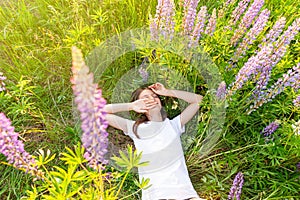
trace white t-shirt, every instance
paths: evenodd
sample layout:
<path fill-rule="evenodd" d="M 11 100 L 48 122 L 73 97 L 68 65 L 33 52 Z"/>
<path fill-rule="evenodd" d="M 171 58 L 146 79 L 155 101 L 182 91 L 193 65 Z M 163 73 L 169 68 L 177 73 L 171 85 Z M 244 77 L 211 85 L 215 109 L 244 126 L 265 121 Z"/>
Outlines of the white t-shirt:
<path fill-rule="evenodd" d="M 194 189 L 188 174 L 180 138 L 181 133 L 185 132 L 185 128 L 181 127 L 180 116 L 179 114 L 178 116 L 171 120 L 167 118 L 162 122 L 149 121 L 138 126 L 137 130 L 140 140 L 136 137 L 132 130 L 133 125 L 136 121 L 127 120 L 127 127 L 128 133 L 124 133 L 130 136 L 133 140 L 136 148 L 138 152 L 142 152 L 142 158 L 140 162 L 149 161 L 148 165 L 144 167 L 139 167 L 138 171 L 140 180 L 149 178 L 151 187 L 142 191 L 142 200 L 174 199 L 179 200 L 195 197 L 199 197 Z"/>

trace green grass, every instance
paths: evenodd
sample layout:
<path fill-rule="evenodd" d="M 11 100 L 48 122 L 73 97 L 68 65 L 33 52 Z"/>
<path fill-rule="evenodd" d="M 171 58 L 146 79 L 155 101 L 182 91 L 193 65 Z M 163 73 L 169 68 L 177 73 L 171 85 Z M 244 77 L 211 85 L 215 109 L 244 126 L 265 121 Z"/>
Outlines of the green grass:
<path fill-rule="evenodd" d="M 70 47 L 74 45 L 82 49 L 85 55 L 111 36 L 130 29 L 148 26 L 148 16 L 155 13 L 156 0 L 79 0 L 43 0 L 25 1 L 2 1 L 0 9 L 0 70 L 7 78 L 7 92 L 5 96 L 0 96 L 0 111 L 6 113 L 13 123 L 26 145 L 26 149 L 33 154 L 39 148 L 51 149 L 53 153 L 62 151 L 66 145 L 70 146 L 77 143 L 80 133 L 77 126 L 72 106 L 72 93 L 70 81 L 71 71 L 71 54 Z M 287 90 L 285 94 L 277 97 L 272 103 L 265 106 L 249 117 L 242 111 L 246 105 L 242 100 L 243 92 L 248 93 L 252 84 L 247 88 L 241 91 L 227 110 L 226 131 L 215 150 L 206 158 L 198 160 L 196 149 L 192 149 L 187 156 L 192 155 L 188 161 L 189 170 L 195 187 L 201 195 L 215 199 L 225 199 L 235 174 L 239 171 L 245 172 L 245 185 L 243 191 L 245 199 L 297 199 L 299 184 L 296 180 L 298 176 L 294 164 L 299 161 L 299 153 L 295 150 L 300 147 L 297 138 L 291 135 L 290 123 L 293 118 L 299 119 L 299 110 L 293 110 L 290 105 L 292 99 L 296 94 L 292 91 Z M 0 199 L 20 199 L 26 189 L 30 188 L 31 178 L 23 173 L 1 164 L 0 169 Z M 118 80 L 127 70 L 141 62 L 140 53 L 128 53 L 115 61 L 105 72 L 100 82 L 105 97 L 110 101 L 112 91 Z M 299 10 L 300 4 L 296 1 L 267 0 L 264 7 L 271 10 L 271 18 L 270 27 L 280 16 L 285 16 L 289 25 L 295 17 L 300 17 Z M 273 81 L 293 65 L 293 61 L 299 62 L 300 47 L 298 34 L 288 53 L 276 67 L 272 75 Z M 230 48 L 222 58 L 223 47 L 216 40 L 221 38 L 223 43 L 225 37 L 220 33 L 219 38 L 206 39 L 206 44 L 210 45 L 212 57 L 218 57 L 215 61 L 222 70 L 230 57 Z M 283 119 L 283 123 L 278 131 L 274 143 L 265 144 L 259 133 L 265 125 L 275 118 Z M 200 1 L 199 6 L 206 5 L 210 14 L 214 7 L 220 7 L 223 1 Z M 136 189 L 132 180 L 137 177 L 130 175 L 129 181 L 125 183 L 124 197 Z M 227 82 L 231 82 L 234 78 L 234 74 L 223 74 Z M 188 80 L 197 82 L 194 87 L 199 84 L 193 74 Z M 199 127 L 199 133 L 205 129 L 205 124 Z M 207 112 L 209 106 L 200 111 Z M 0 155 L 0 161 L 5 161 L 4 157 Z"/>

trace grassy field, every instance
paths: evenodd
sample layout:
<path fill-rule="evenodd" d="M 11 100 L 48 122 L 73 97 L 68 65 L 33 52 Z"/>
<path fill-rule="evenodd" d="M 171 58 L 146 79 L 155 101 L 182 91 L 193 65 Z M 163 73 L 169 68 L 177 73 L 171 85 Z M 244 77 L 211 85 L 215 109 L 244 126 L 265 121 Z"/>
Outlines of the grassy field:
<path fill-rule="evenodd" d="M 91 0 L 29 0 L 1 1 L 0 16 L 0 70 L 6 77 L 6 91 L 0 92 L 0 111 L 6 114 L 12 121 L 23 142 L 27 151 L 34 154 L 41 148 L 57 153 L 64 151 L 65 146 L 74 146 L 80 139 L 80 131 L 76 123 L 73 107 L 73 95 L 70 81 L 71 73 L 71 46 L 78 46 L 85 56 L 104 41 L 112 36 L 131 29 L 149 26 L 149 13 L 154 17 L 157 0 L 105 0 L 101 1 Z M 194 186 L 201 196 L 210 199 L 226 199 L 235 175 L 239 170 L 244 173 L 245 180 L 242 199 L 300 199 L 300 175 L 295 165 L 300 161 L 300 138 L 293 134 L 291 124 L 299 120 L 300 109 L 293 106 L 292 101 L 300 93 L 288 88 L 282 94 L 250 115 L 245 112 L 248 105 L 243 97 L 251 93 L 254 83 L 249 83 L 233 97 L 227 109 L 224 133 L 213 151 L 209 156 L 200 159 L 197 157 L 198 149 L 193 147 L 186 152 L 187 163 Z M 235 75 L 247 60 L 255 51 L 260 42 L 258 41 L 250 48 L 245 57 L 238 62 L 237 69 L 227 72 L 225 68 L 235 49 L 228 45 L 228 39 L 222 28 L 228 23 L 232 11 L 238 2 L 227 8 L 224 18 L 220 19 L 214 37 L 206 37 L 200 41 L 218 66 L 228 86 L 234 80 Z M 5 164 L 5 157 L 0 154 L 0 199 L 20 199 L 30 187 L 32 180 L 30 176 Z M 142 57 L 140 52 L 133 52 L 125 55 L 118 59 L 108 68 L 99 84 L 103 91 L 103 95 L 109 103 L 116 82 L 130 69 L 141 64 Z M 266 0 L 264 6 L 270 10 L 271 14 L 264 33 L 273 25 L 278 18 L 284 16 L 288 20 L 285 29 L 296 19 L 300 17 L 300 3 L 293 1 Z M 289 69 L 300 61 L 300 33 L 291 43 L 285 55 L 272 72 L 272 84 Z M 272 141 L 266 142 L 259 132 L 274 119 L 281 119 L 281 124 Z M 121 194 L 123 197 L 137 190 L 133 180 L 137 178 L 137 174 L 130 174 Z M 123 147 L 128 143 L 128 138 L 119 134 L 116 130 L 109 128 L 110 138 Z M 224 1 L 200 1 L 198 8 L 205 5 L 211 14 L 214 7 L 220 10 Z M 199 136 L 204 132 L 210 115 L 204 114 L 198 129 Z M 192 73 L 189 79 L 194 88 L 202 86 Z M 199 112 L 205 113 L 210 110 L 210 105 L 203 105 Z M 63 166 L 62 161 L 54 160 L 49 164 Z M 139 193 L 128 199 L 139 199 Z M 180 1 L 175 1 L 177 6 Z"/>

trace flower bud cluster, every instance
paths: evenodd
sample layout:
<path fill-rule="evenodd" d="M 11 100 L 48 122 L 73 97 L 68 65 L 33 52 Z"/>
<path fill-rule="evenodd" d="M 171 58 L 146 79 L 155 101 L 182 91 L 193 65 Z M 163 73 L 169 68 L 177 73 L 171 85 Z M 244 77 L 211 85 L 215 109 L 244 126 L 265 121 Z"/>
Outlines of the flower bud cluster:
<path fill-rule="evenodd" d="M 261 131 L 261 133 L 264 137 L 268 137 L 274 133 L 278 128 L 279 126 L 279 122 L 277 121 L 273 121 L 275 122 L 272 122 L 267 126 L 262 130 L 264 131 Z"/>
<path fill-rule="evenodd" d="M 235 32 L 231 39 L 230 43 L 235 46 L 243 36 L 247 30 L 251 25 L 254 19 L 257 15 L 264 4 L 264 1 L 262 0 L 254 0 L 254 1 L 246 12 L 241 21 L 238 28 Z"/>
<path fill-rule="evenodd" d="M 208 21 L 208 23 L 205 30 L 205 34 L 212 36 L 215 30 L 216 26 L 216 18 L 217 20 L 216 13 L 216 9 L 214 8 L 210 18 Z"/>
<path fill-rule="evenodd" d="M 293 101 L 293 103 L 295 107 L 299 107 L 300 109 L 300 95 L 296 97 Z"/>
<path fill-rule="evenodd" d="M 199 40 L 201 35 L 204 31 L 205 24 L 207 16 L 207 8 L 206 6 L 202 6 L 200 9 L 200 10 L 197 15 L 197 19 L 196 22 L 192 35 L 192 42 L 193 40 L 196 44 Z"/>
<path fill-rule="evenodd" d="M 43 172 L 39 170 L 35 159 L 29 153 L 24 150 L 24 143 L 20 140 L 18 138 L 19 134 L 14 131 L 14 127 L 12 126 L 11 125 L 11 121 L 6 117 L 4 113 L 0 113 L 0 153 L 7 157 L 6 158 L 9 164 L 12 164 L 15 168 L 25 170 L 27 174 L 28 173 L 39 178 L 43 177 Z"/>
<path fill-rule="evenodd" d="M 294 134 L 300 136 L 300 120 L 298 121 L 293 124 L 292 125 L 293 130 Z M 299 169 L 300 171 L 300 168 Z"/>
<path fill-rule="evenodd" d="M 234 200 L 234 196 L 237 200 L 240 200 L 241 195 L 242 191 L 242 189 L 244 182 L 244 178 L 242 173 L 241 172 L 237 172 L 239 173 L 235 176 L 232 187 L 231 188 L 228 196 L 228 200 Z"/>
<path fill-rule="evenodd" d="M 84 147 L 86 151 L 84 156 L 88 161 L 90 166 L 96 170 L 101 168 L 103 164 L 107 164 L 108 161 L 104 157 L 107 152 L 108 140 L 107 138 L 108 134 L 106 130 L 108 123 L 105 118 L 106 114 L 103 109 L 106 103 L 105 99 L 102 96 L 101 90 L 97 88 L 97 84 L 93 84 L 93 74 L 89 72 L 89 68 L 85 64 L 83 60 L 81 51 L 74 46 L 72 49 L 72 56 L 73 64 L 72 68 L 73 76 L 71 80 L 73 92 L 75 96 L 75 102 L 80 113 L 81 123 L 81 128 L 83 132 L 81 140 Z"/>
<path fill-rule="evenodd" d="M 280 17 L 282 18 L 279 18 L 273 26 L 271 30 L 268 33 L 263 39 L 262 42 L 268 42 L 272 43 L 276 41 L 276 40 L 282 32 L 286 22 L 286 18 L 284 17 Z"/>
<path fill-rule="evenodd" d="M 245 11 L 250 1 L 251 0 L 243 0 L 239 2 L 238 5 L 232 13 L 231 18 L 228 23 L 229 25 L 229 27 L 234 26 L 240 18 L 240 17 Z"/>
<path fill-rule="evenodd" d="M 197 12 L 197 7 L 199 0 L 185 0 L 183 5 L 184 9 L 183 13 L 184 13 L 182 21 L 183 30 L 185 35 L 190 35 L 194 27 L 195 20 Z"/>
<path fill-rule="evenodd" d="M 235 54 L 231 60 L 236 63 L 238 59 L 243 55 L 245 55 L 246 52 L 250 45 L 252 45 L 254 41 L 255 41 L 257 37 L 263 30 L 269 18 L 270 12 L 268 9 L 266 9 L 262 11 L 251 29 L 247 33 L 242 42 L 237 49 L 235 53 Z"/>

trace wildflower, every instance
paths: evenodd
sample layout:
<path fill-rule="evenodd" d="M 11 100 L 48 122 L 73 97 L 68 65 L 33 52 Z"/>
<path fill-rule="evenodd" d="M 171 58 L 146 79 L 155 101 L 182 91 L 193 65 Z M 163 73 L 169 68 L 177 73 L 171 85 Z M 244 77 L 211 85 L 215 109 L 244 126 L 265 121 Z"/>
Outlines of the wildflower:
<path fill-rule="evenodd" d="M 253 97 L 256 98 L 260 98 L 260 96 L 262 96 L 270 78 L 272 69 L 281 59 L 284 55 L 287 49 L 287 47 L 294 38 L 300 29 L 300 18 L 297 18 L 292 24 L 277 41 L 275 41 L 272 54 L 270 54 L 268 62 L 264 68 L 260 68 L 259 71 L 260 75 L 259 80 L 254 91 L 253 92 Z"/>
<path fill-rule="evenodd" d="M 214 8 L 210 18 L 207 25 L 205 32 L 205 34 L 207 34 L 211 36 L 212 36 L 215 30 L 216 26 L 216 9 Z"/>
<path fill-rule="evenodd" d="M 43 176 L 43 172 L 39 170 L 35 160 L 29 153 L 24 150 L 24 143 L 18 139 L 19 134 L 15 132 L 14 133 L 14 128 L 15 127 L 11 126 L 11 121 L 6 117 L 4 113 L 0 113 L 0 153 L 1 153 L 5 156 L 6 156 L 8 163 L 13 165 L 16 168 L 25 170 L 27 174 L 28 173 L 30 174 L 41 178 Z"/>
<path fill-rule="evenodd" d="M 4 74 L 1 72 L 0 73 L 0 92 L 3 91 L 5 91 L 6 90 L 4 80 L 6 80 L 6 77 L 2 75 Z"/>
<path fill-rule="evenodd" d="M 186 35 L 190 35 L 193 29 L 196 16 L 197 10 L 196 10 L 199 0 L 184 0 L 184 4 L 183 5 L 184 9 L 183 13 L 184 12 L 182 25 L 183 27 L 183 31 Z"/>
<path fill-rule="evenodd" d="M 223 80 L 219 85 L 219 86 L 217 90 L 216 97 L 221 100 L 224 99 L 225 99 L 226 93 L 226 84 Z"/>
<path fill-rule="evenodd" d="M 238 20 L 239 20 L 241 15 L 243 14 L 247 7 L 250 1 L 251 0 L 243 0 L 239 2 L 238 5 L 232 13 L 231 20 L 230 18 L 229 24 L 230 26 L 235 25 Z"/>
<path fill-rule="evenodd" d="M 238 28 L 235 32 L 230 42 L 235 46 L 240 39 L 244 34 L 250 26 L 252 23 L 252 22 L 259 12 L 262 7 L 264 3 L 264 1 L 262 0 L 254 0 L 254 1 L 246 12 L 241 21 Z"/>
<path fill-rule="evenodd" d="M 206 23 L 207 12 L 207 8 L 206 6 L 202 6 L 200 9 L 200 10 L 197 15 L 197 18 L 196 23 L 194 29 L 192 33 L 192 36 L 191 43 L 196 44 L 197 44 L 201 35 L 204 31 L 205 21 Z"/>
<path fill-rule="evenodd" d="M 174 33 L 175 20 L 174 22 L 175 10 L 175 6 L 173 1 L 171 0 L 159 0 L 157 5 L 156 10 L 155 18 L 151 18 L 150 22 L 150 26 L 151 36 L 153 39 L 157 39 L 158 35 L 158 34 L 162 34 L 164 37 L 168 37 L 172 38 L 172 37 Z"/>
<path fill-rule="evenodd" d="M 273 66 L 277 64 L 281 59 L 283 57 L 287 50 L 287 47 L 290 43 L 295 37 L 298 33 L 300 29 L 300 18 L 297 18 L 280 37 L 280 38 L 275 41 L 274 44 L 274 54 L 272 57 L 272 64 Z"/>
<path fill-rule="evenodd" d="M 241 55 L 245 55 L 246 50 L 249 48 L 249 45 L 252 45 L 254 41 L 255 41 L 257 37 L 263 30 L 268 20 L 270 13 L 270 12 L 267 8 L 260 13 L 260 14 L 252 28 L 249 31 L 246 35 L 242 42 L 237 49 L 233 58 L 232 57 L 233 62 L 235 62 L 239 59 Z"/>
<path fill-rule="evenodd" d="M 296 97 L 293 101 L 293 103 L 295 107 L 299 107 L 300 109 L 300 95 Z"/>
<path fill-rule="evenodd" d="M 236 90 L 242 88 L 243 84 L 249 80 L 252 76 L 257 75 L 258 71 L 258 68 L 262 68 L 265 67 L 268 62 L 269 56 L 269 55 L 272 51 L 272 46 L 270 45 L 266 45 L 255 55 L 249 58 L 247 62 L 244 65 L 239 71 L 237 75 L 236 74 L 235 82 L 231 84 L 231 87 L 229 91 L 228 90 L 228 95 L 230 96 L 234 94 Z"/>
<path fill-rule="evenodd" d="M 300 170 L 300 162 L 296 164 L 296 166 L 299 172 Z"/>
<path fill-rule="evenodd" d="M 240 200 L 240 196 L 241 196 L 242 189 L 244 182 L 243 174 L 241 172 L 237 172 L 239 173 L 235 176 L 232 187 L 231 188 L 228 196 L 228 200 L 232 199 L 233 200 L 235 196 L 237 200 Z"/>
<path fill-rule="evenodd" d="M 295 135 L 299 135 L 300 137 L 300 120 L 298 121 L 293 124 L 292 125 L 293 131 Z"/>
<path fill-rule="evenodd" d="M 283 74 L 283 77 L 278 79 L 276 83 L 269 88 L 269 89 L 265 91 L 261 91 L 259 96 L 258 97 L 254 99 L 254 104 L 250 106 L 249 112 L 247 113 L 250 113 L 262 105 L 266 102 L 272 101 L 272 99 L 273 99 L 285 89 L 283 88 L 289 87 L 293 88 L 297 92 L 300 87 L 300 63 L 297 64 L 297 65 L 292 68 L 293 69 L 288 70 L 286 74 Z"/>
<path fill-rule="evenodd" d="M 146 56 L 142 63 L 139 67 L 138 71 L 140 75 L 141 76 L 144 83 L 146 83 L 148 79 L 149 75 L 149 74 L 146 69 L 146 63 L 148 60 L 148 59 Z"/>
<path fill-rule="evenodd" d="M 261 135 L 262 133 L 264 137 L 268 137 L 268 136 L 272 135 L 272 133 L 276 131 L 279 126 L 279 121 L 276 121 L 272 122 L 267 126 L 262 130 L 264 131 L 261 131 Z"/>
<path fill-rule="evenodd" d="M 269 43 L 275 42 L 275 41 L 281 33 L 282 32 L 286 22 L 286 18 L 284 17 L 282 17 L 278 19 L 272 28 L 264 38 L 262 41 L 263 42 L 271 42 Z"/>
<path fill-rule="evenodd" d="M 108 162 L 104 157 L 107 152 L 108 140 L 107 138 L 108 134 L 106 131 L 108 124 L 105 118 L 106 113 L 103 110 L 106 103 L 105 99 L 102 96 L 101 90 L 97 89 L 97 85 L 93 83 L 93 74 L 89 72 L 89 68 L 85 64 L 83 60 L 81 51 L 74 46 L 72 49 L 72 55 L 73 65 L 72 69 L 73 75 L 71 81 L 73 85 L 73 92 L 75 96 L 75 102 L 80 113 L 81 121 L 81 128 L 83 132 L 81 140 L 86 151 L 84 157 L 89 161 L 89 166 L 95 169 L 101 169 L 102 165 Z"/>

